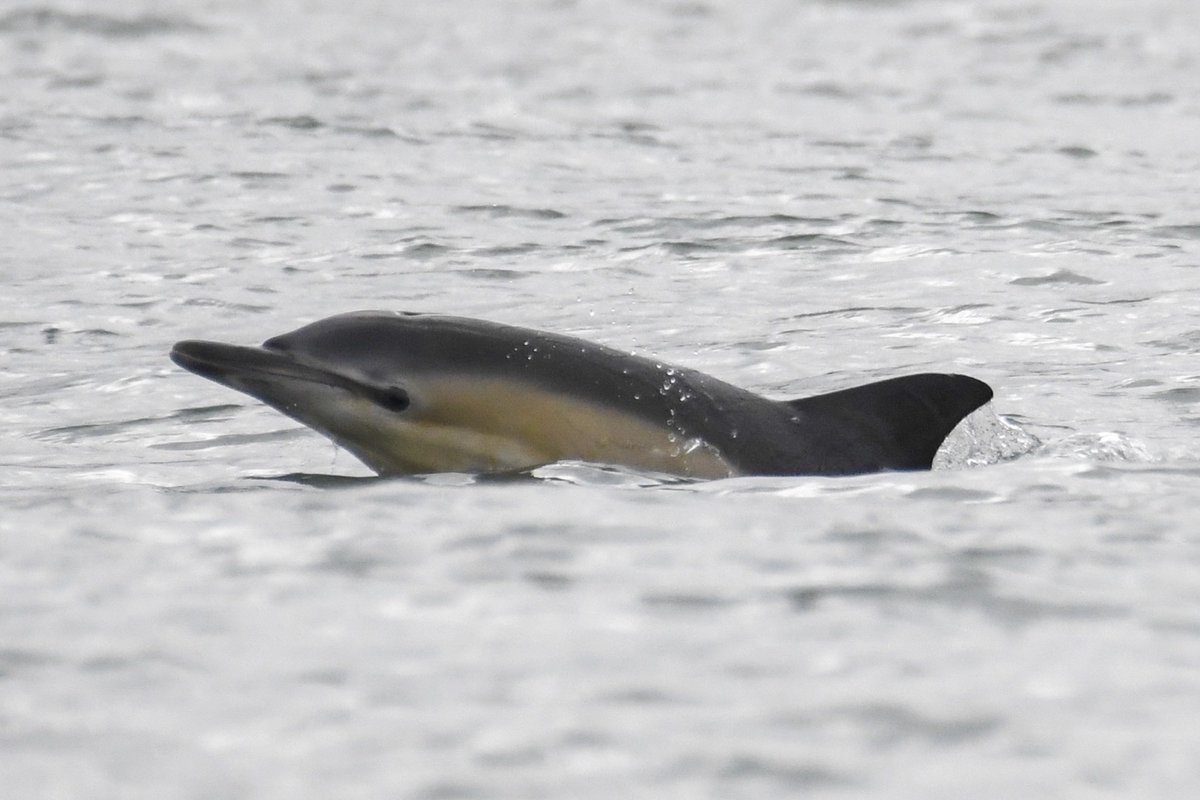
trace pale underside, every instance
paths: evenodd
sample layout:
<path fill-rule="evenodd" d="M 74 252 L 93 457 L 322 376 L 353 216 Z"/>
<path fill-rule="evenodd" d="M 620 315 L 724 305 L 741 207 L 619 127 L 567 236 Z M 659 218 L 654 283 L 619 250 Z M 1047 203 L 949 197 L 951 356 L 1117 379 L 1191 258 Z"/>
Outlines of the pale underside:
<path fill-rule="evenodd" d="M 491 472 L 520 470 L 565 460 L 628 466 L 639 469 L 705 479 L 728 477 L 738 473 L 715 448 L 700 439 L 680 434 L 670 428 L 600 403 L 546 390 L 528 382 L 438 375 L 405 380 L 413 405 L 403 413 L 390 412 L 365 399 L 331 387 L 307 385 L 303 401 L 290 403 L 285 412 L 331 437 L 380 474 L 411 474 L 437 472 Z"/>

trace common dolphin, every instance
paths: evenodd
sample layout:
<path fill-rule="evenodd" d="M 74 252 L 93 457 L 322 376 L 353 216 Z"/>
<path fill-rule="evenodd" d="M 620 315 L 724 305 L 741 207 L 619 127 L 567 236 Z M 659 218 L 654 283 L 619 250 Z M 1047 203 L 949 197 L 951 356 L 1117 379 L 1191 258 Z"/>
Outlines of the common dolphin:
<path fill-rule="evenodd" d="M 573 337 L 455 316 L 369 311 L 326 318 L 251 347 L 192 340 L 176 343 L 170 357 L 179 366 L 256 398 L 335 441 L 379 474 L 515 471 L 568 459 L 622 466 L 694 478 L 718 478 L 748 475 L 847 475 L 889 470 L 927 470 L 944 438 L 968 414 L 992 398 L 990 386 L 972 377 L 947 374 L 917 374 L 791 401 L 771 400 L 694 370 L 675 367 Z"/>

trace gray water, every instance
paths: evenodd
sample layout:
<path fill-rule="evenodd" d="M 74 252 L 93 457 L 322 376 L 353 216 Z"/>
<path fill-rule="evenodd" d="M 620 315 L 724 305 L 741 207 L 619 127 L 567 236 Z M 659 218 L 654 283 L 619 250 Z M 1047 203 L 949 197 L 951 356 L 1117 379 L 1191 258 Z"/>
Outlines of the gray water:
<path fill-rule="evenodd" d="M 0 780 L 5 798 L 909 798 L 1194 798 L 1200 789 L 1200 445 L 1200 29 L 1191 0 L 907 2 L 412 2 L 297 0 L 37 4 L 0 5 L 0 646 Z M 927 473 L 680 483 L 591 465 L 558 463 L 507 481 L 456 475 L 382 481 L 320 437 L 246 398 L 174 368 L 165 353 L 183 337 L 252 343 L 332 313 L 364 308 L 442 311 L 570 333 L 702 370 L 774 397 L 799 396 L 917 370 L 963 371 L 992 383 L 997 396 Z"/>

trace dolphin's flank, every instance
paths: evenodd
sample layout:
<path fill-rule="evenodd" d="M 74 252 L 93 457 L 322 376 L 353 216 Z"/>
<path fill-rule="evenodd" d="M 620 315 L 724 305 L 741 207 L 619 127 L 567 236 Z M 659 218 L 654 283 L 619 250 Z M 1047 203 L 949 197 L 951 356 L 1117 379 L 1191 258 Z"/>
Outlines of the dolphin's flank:
<path fill-rule="evenodd" d="M 576 338 L 466 318 L 412 313 L 360 312 L 329 317 L 252 347 L 184 340 L 173 347 L 171 360 L 192 372 L 252 396 L 334 440 L 380 474 L 513 471 L 568 459 L 618 465 L 696 478 L 717 478 L 741 475 L 845 475 L 880 471 L 929 469 L 941 442 L 965 416 L 991 399 L 993 390 L 981 381 L 962 375 L 920 373 L 793 401 L 773 401 L 693 370 L 669 366 Z"/>

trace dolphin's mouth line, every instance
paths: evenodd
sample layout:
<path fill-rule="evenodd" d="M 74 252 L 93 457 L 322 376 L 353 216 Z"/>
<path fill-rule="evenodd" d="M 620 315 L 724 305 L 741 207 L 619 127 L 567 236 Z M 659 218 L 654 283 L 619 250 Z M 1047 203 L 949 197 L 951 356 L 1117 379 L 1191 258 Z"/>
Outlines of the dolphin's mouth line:
<path fill-rule="evenodd" d="M 256 347 L 248 347 L 201 340 L 186 340 L 177 343 L 170 352 L 170 359 L 179 366 L 203 377 L 228 385 L 231 379 L 260 380 L 273 377 L 288 380 L 306 382 L 338 388 L 358 394 L 370 393 L 368 387 L 334 372 L 305 364 L 280 353 Z"/>

